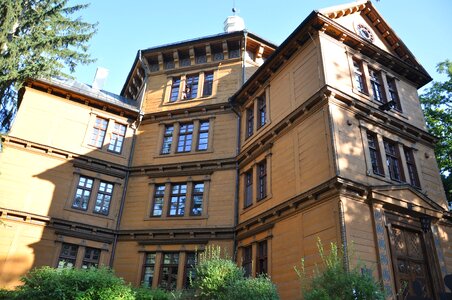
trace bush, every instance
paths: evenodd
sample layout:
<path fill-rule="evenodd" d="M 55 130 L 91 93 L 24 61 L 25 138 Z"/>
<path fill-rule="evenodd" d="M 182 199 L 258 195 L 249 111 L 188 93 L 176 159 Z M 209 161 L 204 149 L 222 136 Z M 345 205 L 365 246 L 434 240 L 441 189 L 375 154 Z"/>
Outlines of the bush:
<path fill-rule="evenodd" d="M 161 289 L 151 289 L 143 287 L 141 288 L 136 288 L 134 289 L 135 295 L 135 299 L 138 300 L 171 300 L 169 292 L 166 291 Z"/>
<path fill-rule="evenodd" d="M 15 291 L 11 291 L 2 289 L 0 289 L 0 300 L 13 299 L 15 298 Z"/>
<path fill-rule="evenodd" d="M 265 276 L 261 276 L 256 278 L 244 278 L 244 271 L 225 255 L 222 259 L 220 247 L 208 247 L 205 252 L 200 254 L 200 262 L 195 268 L 196 276 L 192 286 L 195 290 L 195 294 L 194 298 L 199 299 L 232 300 L 275 300 L 279 299 L 275 285 L 271 282 L 269 278 Z"/>
<path fill-rule="evenodd" d="M 234 282 L 243 278 L 243 272 L 232 260 L 221 257 L 221 249 L 218 247 L 207 247 L 205 252 L 200 254 L 199 264 L 195 267 L 196 277 L 191 286 L 197 291 L 197 296 L 202 299 L 222 299 L 225 295 L 228 286 L 233 284 Z"/>
<path fill-rule="evenodd" d="M 267 276 L 260 276 L 256 278 L 245 278 L 236 281 L 231 285 L 227 289 L 224 300 L 234 299 L 235 300 L 275 300 L 279 299 L 276 287 Z"/>
<path fill-rule="evenodd" d="M 304 267 L 304 261 L 302 261 L 302 270 L 295 269 L 301 281 L 303 297 L 306 300 L 359 300 L 374 300 L 385 299 L 381 286 L 369 275 L 361 274 L 360 267 L 358 266 L 347 272 L 344 267 L 342 252 L 338 248 L 336 244 L 331 243 L 331 252 L 327 255 L 324 254 L 323 247 L 319 239 L 318 244 L 319 251 L 323 264 L 323 271 L 317 271 L 311 281 L 306 275 Z"/>
<path fill-rule="evenodd" d="M 17 288 L 15 295 L 17 299 L 36 299 L 34 300 L 60 299 L 95 300 L 114 299 L 131 300 L 135 299 L 134 293 L 128 284 L 127 286 L 122 279 L 115 276 L 112 271 L 106 268 L 72 269 L 56 269 L 48 267 L 43 267 L 32 270 L 20 280 L 25 284 Z"/>

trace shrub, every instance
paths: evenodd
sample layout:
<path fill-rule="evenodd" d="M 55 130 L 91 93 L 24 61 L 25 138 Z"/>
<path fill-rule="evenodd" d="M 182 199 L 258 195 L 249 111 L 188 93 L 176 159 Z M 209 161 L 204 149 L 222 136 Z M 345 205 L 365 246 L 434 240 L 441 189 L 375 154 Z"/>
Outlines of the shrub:
<path fill-rule="evenodd" d="M 136 288 L 134 289 L 135 295 L 135 299 L 138 300 L 169 300 L 174 298 L 171 298 L 169 292 L 165 291 L 161 289 L 151 289 L 143 287 L 141 288 Z"/>
<path fill-rule="evenodd" d="M 309 280 L 304 268 L 304 262 L 302 259 L 302 270 L 295 269 L 301 281 L 303 297 L 306 300 L 349 300 L 374 300 L 385 299 L 381 286 L 369 275 L 361 274 L 359 265 L 349 271 L 345 271 L 342 252 L 338 248 L 336 244 L 331 243 L 331 249 L 329 254 L 325 256 L 322 244 L 319 239 L 318 244 L 319 251 L 323 265 L 323 270 L 315 272 L 312 280 Z"/>
<path fill-rule="evenodd" d="M 89 300 L 119 299 L 124 300 L 134 299 L 134 293 L 130 287 L 124 283 L 123 279 L 116 277 L 111 270 L 106 268 L 72 269 L 55 269 L 48 267 L 43 267 L 32 270 L 20 280 L 25 284 L 17 288 L 16 295 L 16 299 L 33 299 L 38 300 L 43 299 L 66 299 Z"/>
<path fill-rule="evenodd" d="M 234 299 L 235 300 L 275 300 L 279 299 L 276 287 L 267 276 L 260 276 L 256 278 L 244 278 L 236 281 L 228 287 L 226 291 L 224 300 Z"/>
<path fill-rule="evenodd" d="M 15 291 L 11 291 L 2 289 L 0 289 L 0 300 L 7 299 L 14 299 L 15 297 L 15 293 L 16 295 Z"/>
<path fill-rule="evenodd" d="M 199 264 L 195 267 L 196 277 L 192 284 L 192 286 L 196 291 L 197 296 L 201 299 L 223 299 L 228 288 L 228 286 L 233 284 L 234 282 L 243 278 L 243 272 L 232 260 L 221 257 L 221 249 L 218 247 L 207 247 L 205 252 L 200 254 Z"/>

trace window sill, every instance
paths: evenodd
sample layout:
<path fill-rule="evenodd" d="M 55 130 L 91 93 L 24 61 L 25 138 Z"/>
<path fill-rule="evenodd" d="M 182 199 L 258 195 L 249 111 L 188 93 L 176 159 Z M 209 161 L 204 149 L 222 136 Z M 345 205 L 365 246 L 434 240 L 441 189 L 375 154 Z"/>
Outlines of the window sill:
<path fill-rule="evenodd" d="M 272 194 L 268 194 L 266 197 L 258 200 L 252 201 L 254 202 L 250 205 L 246 207 L 242 208 L 242 210 L 240 213 L 240 215 L 245 214 L 253 208 L 257 208 L 258 207 L 264 203 L 265 203 L 271 199 L 272 199 Z"/>
<path fill-rule="evenodd" d="M 257 129 L 253 134 L 249 136 L 245 136 L 245 138 L 241 147 L 243 149 L 249 144 L 253 143 L 258 137 L 262 135 L 262 133 L 265 129 L 266 128 L 270 126 L 271 122 L 269 121 L 262 126 Z"/>
<path fill-rule="evenodd" d="M 114 220 L 114 218 L 113 218 L 108 215 L 99 214 L 99 213 L 90 212 L 87 210 L 83 210 L 75 208 L 69 207 L 70 208 L 65 207 L 64 210 L 75 213 L 77 213 L 81 214 L 85 216 L 90 216 L 103 219 Z"/>
<path fill-rule="evenodd" d="M 82 147 L 87 148 L 91 150 L 96 150 L 100 152 L 101 153 L 110 155 L 114 157 L 118 157 L 121 158 L 126 159 L 126 156 L 124 155 L 124 149 L 122 149 L 123 151 L 120 153 L 116 153 L 108 150 L 108 145 L 101 148 L 96 147 L 88 144 L 82 144 Z"/>
<path fill-rule="evenodd" d="M 197 155 L 202 154 L 213 153 L 213 150 L 194 150 L 196 151 L 184 152 L 179 152 L 167 154 L 159 154 L 155 156 L 154 155 L 154 159 L 160 158 L 173 157 L 177 157 L 189 155 Z"/>
<path fill-rule="evenodd" d="M 178 99 L 174 101 L 170 102 L 171 101 L 165 101 L 163 104 L 163 106 L 168 106 L 179 105 L 187 103 L 196 103 L 203 102 L 209 100 L 215 99 L 216 97 L 217 96 L 209 95 L 211 96 L 200 97 L 188 99 Z"/>
<path fill-rule="evenodd" d="M 175 221 L 182 220 L 203 220 L 208 219 L 208 216 L 206 215 L 202 215 L 204 216 L 164 216 L 156 217 L 158 216 L 152 217 L 146 217 L 142 220 L 145 221 L 159 221 L 166 220 L 164 221 L 175 220 Z"/>

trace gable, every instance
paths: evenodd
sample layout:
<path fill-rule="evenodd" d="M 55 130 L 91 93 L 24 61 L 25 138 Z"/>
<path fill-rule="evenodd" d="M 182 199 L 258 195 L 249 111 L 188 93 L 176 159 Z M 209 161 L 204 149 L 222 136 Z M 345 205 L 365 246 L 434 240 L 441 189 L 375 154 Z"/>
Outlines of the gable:
<path fill-rule="evenodd" d="M 387 186 L 373 187 L 370 194 L 371 199 L 388 203 L 415 211 L 423 212 L 428 211 L 432 212 L 433 211 L 437 213 L 442 211 L 446 209 L 446 208 L 424 195 L 416 191 L 411 187 L 407 185 L 403 186 Z"/>
<path fill-rule="evenodd" d="M 396 34 L 389 25 L 381 16 L 370 1 L 359 1 L 357 2 L 323 9 L 318 12 L 343 28 L 346 34 L 349 32 L 353 33 L 353 36 L 364 42 L 368 42 L 375 46 L 396 57 L 429 77 L 427 72 L 418 62 L 411 52 Z"/>
<path fill-rule="evenodd" d="M 367 30 L 370 34 L 369 36 L 371 41 L 374 45 L 395 56 L 398 54 L 391 48 L 383 37 L 382 37 L 377 28 L 375 28 L 373 24 L 371 24 L 367 17 L 363 17 L 363 13 L 355 13 L 335 19 L 336 22 L 344 27 L 350 31 L 360 36 L 360 33 L 365 35 Z"/>

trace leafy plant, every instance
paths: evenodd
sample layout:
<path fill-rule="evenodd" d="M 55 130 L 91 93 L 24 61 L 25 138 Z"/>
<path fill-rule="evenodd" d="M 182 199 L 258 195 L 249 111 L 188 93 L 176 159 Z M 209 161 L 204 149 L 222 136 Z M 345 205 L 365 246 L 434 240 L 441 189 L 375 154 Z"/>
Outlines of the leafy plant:
<path fill-rule="evenodd" d="M 361 274 L 360 265 L 348 271 L 344 267 L 343 252 L 333 243 L 331 243 L 330 252 L 325 254 L 323 246 L 320 240 L 318 240 L 318 247 L 320 256 L 322 260 L 322 266 L 314 272 L 312 279 L 306 273 L 304 262 L 302 259 L 301 269 L 294 267 L 300 279 L 301 283 L 303 298 L 306 300 L 375 300 L 385 299 L 383 291 L 379 283 L 374 280 L 369 274 Z"/>
<path fill-rule="evenodd" d="M 234 282 L 243 278 L 243 271 L 230 259 L 226 258 L 222 258 L 220 247 L 211 246 L 206 248 L 205 252 L 200 254 L 199 264 L 195 267 L 196 277 L 191 286 L 197 291 L 197 296 L 203 299 L 220 299 L 225 296 L 228 286 Z M 225 253 L 224 257 L 228 257 Z"/>
<path fill-rule="evenodd" d="M 255 278 L 244 278 L 244 271 L 235 264 L 226 254 L 222 255 L 220 247 L 211 246 L 207 248 L 205 252 L 200 254 L 200 261 L 195 269 L 196 275 L 195 279 L 192 283 L 192 286 L 195 290 L 195 298 L 202 299 L 228 300 L 232 299 L 237 300 L 274 300 L 279 299 L 276 287 L 267 276 L 262 276 Z"/>
<path fill-rule="evenodd" d="M 232 299 L 239 300 L 275 300 L 279 299 L 276 287 L 267 276 L 261 276 L 254 278 L 245 278 L 236 281 L 231 284 L 227 289 L 224 300 Z"/>
<path fill-rule="evenodd" d="M 122 278 L 116 277 L 112 271 L 106 268 L 72 269 L 56 269 L 48 267 L 43 267 L 32 270 L 20 280 L 25 284 L 17 288 L 15 295 L 16 299 L 36 299 L 34 300 L 61 299 L 96 300 L 119 299 L 124 300 L 135 299 L 134 294 L 130 286 L 126 284 Z"/>
<path fill-rule="evenodd" d="M 153 289 L 142 287 L 140 288 L 136 288 L 134 289 L 135 295 L 135 299 L 138 300 L 168 300 L 173 299 L 170 294 L 171 293 L 161 289 Z"/>

